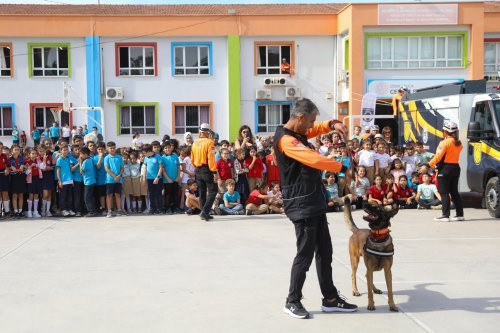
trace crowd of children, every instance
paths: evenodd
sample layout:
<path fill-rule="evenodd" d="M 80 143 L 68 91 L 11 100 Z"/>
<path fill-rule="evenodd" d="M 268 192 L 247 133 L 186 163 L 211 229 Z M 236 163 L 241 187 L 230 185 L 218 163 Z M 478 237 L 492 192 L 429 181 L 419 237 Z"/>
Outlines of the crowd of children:
<path fill-rule="evenodd" d="M 135 133 L 132 147 L 116 147 L 116 143 L 100 141 L 97 135 L 88 139 L 86 126 L 68 130 L 69 126 L 60 127 L 56 123 L 43 131 L 33 129 L 31 136 L 34 146 L 29 148 L 16 127 L 12 135 L 17 138 L 11 148 L 0 145 L 0 184 L 3 216 L 35 218 L 57 214 L 64 216 L 112 216 L 143 213 L 150 214 L 198 214 L 200 210 L 199 193 L 190 156 L 192 135 L 188 132 L 182 145 L 176 140 L 165 136 L 161 142 L 155 140 L 150 144 L 143 144 L 139 134 Z M 419 142 L 401 147 L 388 144 L 388 140 L 378 133 L 378 127 L 374 126 L 361 135 L 361 127 L 356 127 L 351 139 L 345 141 L 335 132 L 323 136 L 313 143 L 319 153 L 352 168 L 352 176 L 341 173 L 323 172 L 329 210 L 333 212 L 342 210 L 344 196 L 350 195 L 353 209 L 360 209 L 365 201 L 375 205 L 397 205 L 401 208 L 440 208 L 440 197 L 436 187 L 436 174 L 426 165 L 433 155 L 425 151 L 423 144 Z M 253 138 L 249 126 L 242 126 L 238 141 L 235 145 L 225 140 L 219 141 L 215 135 L 218 194 L 212 212 L 218 215 L 253 215 L 273 213 L 284 214 L 279 171 L 273 148 L 273 138 Z"/>

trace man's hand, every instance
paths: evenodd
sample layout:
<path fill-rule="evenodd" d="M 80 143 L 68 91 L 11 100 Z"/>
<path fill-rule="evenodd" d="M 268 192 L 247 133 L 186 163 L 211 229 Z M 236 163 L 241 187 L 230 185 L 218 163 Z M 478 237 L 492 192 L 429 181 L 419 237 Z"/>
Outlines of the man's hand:
<path fill-rule="evenodd" d="M 114 181 L 117 183 L 120 182 L 120 177 L 122 176 L 118 175 L 114 177 Z"/>
<path fill-rule="evenodd" d="M 347 141 L 347 127 L 341 122 L 336 120 L 332 120 L 330 124 L 330 127 L 334 130 L 338 132 L 340 136 L 343 141 Z M 332 125 L 333 122 L 333 127 Z"/>

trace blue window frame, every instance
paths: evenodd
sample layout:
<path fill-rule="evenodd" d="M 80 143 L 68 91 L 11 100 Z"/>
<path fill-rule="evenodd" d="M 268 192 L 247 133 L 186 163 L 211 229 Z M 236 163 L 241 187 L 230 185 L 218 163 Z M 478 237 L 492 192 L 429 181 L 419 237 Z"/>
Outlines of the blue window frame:
<path fill-rule="evenodd" d="M 13 126 L 16 125 L 15 112 L 15 104 L 7 103 L 3 103 L 5 104 L 0 103 L 0 136 L 7 136 L 12 134 Z"/>
<path fill-rule="evenodd" d="M 284 100 L 286 101 L 255 101 L 255 124 L 254 131 L 255 133 L 270 132 L 275 132 L 277 127 L 283 125 L 289 120 L 294 101 Z"/>
<path fill-rule="evenodd" d="M 171 60 L 172 76 L 213 76 L 212 42 L 171 42 Z"/>

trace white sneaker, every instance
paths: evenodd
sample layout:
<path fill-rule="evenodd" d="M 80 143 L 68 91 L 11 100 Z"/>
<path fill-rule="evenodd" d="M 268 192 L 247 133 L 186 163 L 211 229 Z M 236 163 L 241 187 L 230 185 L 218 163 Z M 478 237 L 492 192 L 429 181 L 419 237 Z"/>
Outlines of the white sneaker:
<path fill-rule="evenodd" d="M 143 212 L 143 214 L 149 214 L 150 210 L 149 209 L 145 209 Z"/>
<path fill-rule="evenodd" d="M 50 211 L 47 211 L 44 216 L 48 217 L 52 217 L 53 216 Z"/>
<path fill-rule="evenodd" d="M 439 217 L 437 217 L 433 219 L 434 221 L 443 222 L 449 222 L 450 220 L 450 218 L 449 217 L 441 216 Z"/>
<path fill-rule="evenodd" d="M 36 218 L 41 218 L 42 216 L 37 212 L 39 211 L 35 211 L 34 213 L 33 211 L 33 217 Z"/>
<path fill-rule="evenodd" d="M 463 221 L 466 219 L 462 216 L 456 216 L 452 218 L 450 218 L 450 221 Z"/>
<path fill-rule="evenodd" d="M 33 218 L 32 212 L 30 211 L 28 211 L 27 214 L 27 218 Z"/>
<path fill-rule="evenodd" d="M 69 209 L 69 213 L 71 216 L 75 216 L 76 214 L 74 211 L 70 210 Z"/>
<path fill-rule="evenodd" d="M 70 213 L 68 211 L 64 210 L 63 209 L 62 214 L 64 217 L 70 216 Z"/>

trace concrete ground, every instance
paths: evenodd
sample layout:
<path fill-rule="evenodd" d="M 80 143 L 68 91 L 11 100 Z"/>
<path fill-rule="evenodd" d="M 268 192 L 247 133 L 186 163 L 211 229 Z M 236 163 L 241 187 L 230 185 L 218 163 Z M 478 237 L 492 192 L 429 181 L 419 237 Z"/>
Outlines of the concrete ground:
<path fill-rule="evenodd" d="M 419 210 L 401 211 L 393 220 L 392 234 L 395 244 L 393 272 L 395 299 L 401 312 L 389 313 L 385 295 L 375 295 L 376 311 L 368 312 L 364 264 L 358 271 L 358 284 L 362 297 L 351 296 L 350 270 L 347 245 L 350 233 L 344 225 L 342 213 L 328 214 L 334 249 L 333 268 L 335 284 L 342 294 L 361 307 L 356 314 L 325 314 L 320 311 L 321 297 L 313 263 L 305 284 L 303 305 L 315 316 L 309 320 L 298 320 L 285 315 L 282 310 L 287 292 L 291 264 L 295 249 L 294 226 L 284 217 L 276 215 L 263 216 L 217 217 L 213 223 L 201 222 L 197 216 L 132 216 L 119 218 L 22 220 L 0 222 L 0 332 L 72 333 L 87 332 L 134 332 L 363 332 L 379 330 L 386 332 L 499 332 L 500 323 L 500 220 L 490 218 L 486 210 L 468 208 L 465 212 L 468 222 L 440 223 L 431 220 L 440 212 Z M 383 273 L 377 272 L 375 276 L 376 285 L 386 291 Z M 367 226 L 361 219 L 362 211 L 353 214 L 358 226 Z"/>

